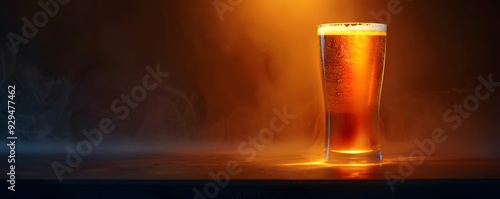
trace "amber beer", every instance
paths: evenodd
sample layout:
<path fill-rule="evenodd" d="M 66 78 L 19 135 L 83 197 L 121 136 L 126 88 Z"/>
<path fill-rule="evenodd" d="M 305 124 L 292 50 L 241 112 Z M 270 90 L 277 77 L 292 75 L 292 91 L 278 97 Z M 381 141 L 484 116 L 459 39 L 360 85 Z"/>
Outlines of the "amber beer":
<path fill-rule="evenodd" d="M 384 70 L 386 39 L 386 25 L 370 23 L 337 23 L 333 24 L 323 24 L 318 27 L 318 33 L 320 42 L 323 73 L 323 88 L 325 99 L 327 126 L 326 159 L 331 162 L 348 163 L 370 163 L 379 162 L 382 156 L 378 142 L 379 126 L 379 106 Z"/>

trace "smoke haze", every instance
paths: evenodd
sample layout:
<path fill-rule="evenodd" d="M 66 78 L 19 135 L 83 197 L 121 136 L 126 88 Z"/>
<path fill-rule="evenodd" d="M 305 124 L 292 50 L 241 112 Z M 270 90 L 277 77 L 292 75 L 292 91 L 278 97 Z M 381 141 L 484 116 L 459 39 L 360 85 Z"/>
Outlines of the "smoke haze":
<path fill-rule="evenodd" d="M 181 1 L 138 1 L 102 2 L 74 1 L 67 5 L 27 44 L 22 46 L 17 57 L 10 51 L 8 39 L 2 42 L 2 86 L 6 78 L 20 86 L 19 102 L 27 110 L 20 110 L 23 138 L 35 142 L 51 141 L 64 143 L 84 139 L 81 130 L 97 128 L 102 117 L 111 118 L 116 126 L 115 132 L 105 137 L 105 143 L 132 143 L 164 150 L 194 148 L 222 149 L 235 152 L 238 145 L 268 126 L 274 115 L 273 109 L 282 110 L 286 106 L 288 113 L 297 115 L 283 131 L 275 134 L 273 141 L 264 152 L 269 154 L 300 153 L 322 154 L 324 145 L 325 129 L 318 37 L 315 32 L 318 24 L 334 22 L 355 21 L 378 22 L 371 13 L 387 9 L 387 0 L 368 1 L 316 0 L 244 0 L 231 11 L 224 12 L 222 22 L 211 0 Z M 430 138 L 433 128 L 442 127 L 449 137 L 448 141 L 438 146 L 435 155 L 468 158 L 500 157 L 500 151 L 497 146 L 500 141 L 498 119 L 500 119 L 499 94 L 495 92 L 454 131 L 449 127 L 454 124 L 443 121 L 443 113 L 474 93 L 479 76 L 486 77 L 491 73 L 494 81 L 500 81 L 498 54 L 500 50 L 499 32 L 491 25 L 500 18 L 497 2 L 453 1 L 401 1 L 402 11 L 398 14 L 392 14 L 388 29 L 386 66 L 381 105 L 382 135 L 382 147 L 385 154 L 406 154 L 416 147 L 413 140 Z M 110 108 L 111 102 L 141 83 L 147 65 L 155 67 L 159 63 L 162 70 L 171 74 L 122 122 Z M 15 3 L 2 3 L 2 35 L 21 30 L 21 16 L 30 16 L 39 9 L 35 3 L 19 1 Z"/>

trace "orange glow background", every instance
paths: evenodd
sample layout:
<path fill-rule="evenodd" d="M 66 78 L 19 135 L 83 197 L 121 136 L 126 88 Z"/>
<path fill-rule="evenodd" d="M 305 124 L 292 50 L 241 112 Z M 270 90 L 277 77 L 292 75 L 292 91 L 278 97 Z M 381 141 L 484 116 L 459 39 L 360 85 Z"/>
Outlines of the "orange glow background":
<path fill-rule="evenodd" d="M 202 142 L 228 141 L 235 146 L 251 135 L 256 135 L 259 129 L 266 127 L 272 115 L 272 109 L 287 106 L 297 117 L 284 131 L 276 135 L 274 141 L 263 153 L 322 153 L 324 133 L 322 98 L 320 79 L 319 43 L 316 34 L 317 25 L 322 23 L 352 21 L 378 22 L 369 12 L 387 9 L 387 0 L 370 1 L 298 0 L 248 0 L 235 7 L 234 11 L 224 13 L 224 22 L 220 21 L 210 1 L 195 3 L 179 3 L 178 22 L 183 25 L 178 27 L 190 43 L 180 44 L 176 56 L 178 65 L 184 65 L 178 69 L 199 88 L 206 100 L 207 126 L 202 127 Z M 382 98 L 383 133 L 381 137 L 381 144 L 385 154 L 403 154 L 415 148 L 412 140 L 429 138 L 433 127 L 448 127 L 442 120 L 442 113 L 468 95 L 468 88 L 476 85 L 475 77 L 479 74 L 495 73 L 493 64 L 485 61 L 472 61 L 481 57 L 492 60 L 492 53 L 481 54 L 471 49 L 485 49 L 488 41 L 474 36 L 475 43 L 465 38 L 475 34 L 472 30 L 449 26 L 455 24 L 455 19 L 448 16 L 464 17 L 465 13 L 472 12 L 486 18 L 494 11 L 481 14 L 472 9 L 459 13 L 453 13 L 453 4 L 419 1 L 412 2 L 400 1 L 404 9 L 400 14 L 393 15 L 388 28 L 386 70 Z M 491 155 L 490 144 L 480 147 L 472 141 L 493 143 L 500 140 L 498 136 L 485 132 L 479 137 L 469 134 L 478 131 L 488 131 L 492 124 L 480 125 L 476 120 L 496 115 L 483 108 L 458 131 L 463 133 L 450 132 L 450 141 L 442 145 L 434 155 L 463 156 Z M 481 105 L 498 110 L 493 98 Z M 479 27 L 488 27 L 479 21 Z M 468 146 L 469 152 L 459 146 Z M 487 33 L 486 28 L 480 32 Z M 473 56 L 467 57 L 468 52 Z"/>

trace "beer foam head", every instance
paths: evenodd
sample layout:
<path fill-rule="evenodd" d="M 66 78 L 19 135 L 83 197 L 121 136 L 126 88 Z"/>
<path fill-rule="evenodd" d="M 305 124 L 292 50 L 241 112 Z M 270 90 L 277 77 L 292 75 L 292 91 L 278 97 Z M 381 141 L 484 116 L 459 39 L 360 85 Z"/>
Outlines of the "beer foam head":
<path fill-rule="evenodd" d="M 387 25 L 378 23 L 360 23 L 354 22 L 352 23 L 334 23 L 322 24 L 318 26 L 318 35 L 386 35 Z"/>

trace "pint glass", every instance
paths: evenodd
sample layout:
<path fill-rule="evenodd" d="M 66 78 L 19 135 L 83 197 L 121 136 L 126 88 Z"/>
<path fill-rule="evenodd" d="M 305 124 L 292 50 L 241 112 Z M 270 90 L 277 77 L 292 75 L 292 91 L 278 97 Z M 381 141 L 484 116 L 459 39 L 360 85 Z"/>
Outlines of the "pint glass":
<path fill-rule="evenodd" d="M 382 159 L 382 155 L 378 141 L 379 131 L 379 109 L 385 62 L 386 36 L 387 25 L 375 23 L 331 23 L 318 25 L 318 34 L 320 42 L 320 46 L 322 69 L 322 78 L 326 115 L 326 141 L 325 153 L 327 162 L 346 164 L 353 163 L 379 163 Z"/>

